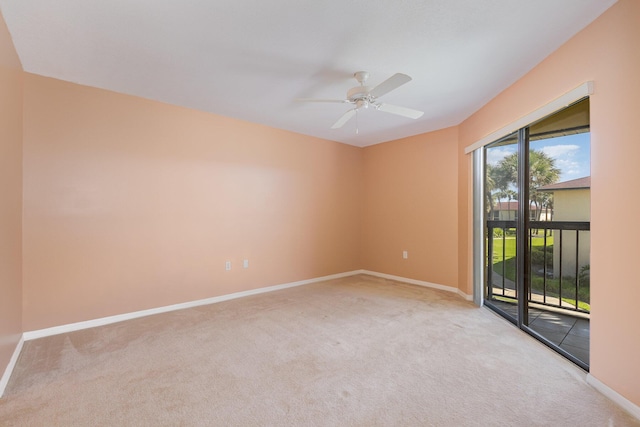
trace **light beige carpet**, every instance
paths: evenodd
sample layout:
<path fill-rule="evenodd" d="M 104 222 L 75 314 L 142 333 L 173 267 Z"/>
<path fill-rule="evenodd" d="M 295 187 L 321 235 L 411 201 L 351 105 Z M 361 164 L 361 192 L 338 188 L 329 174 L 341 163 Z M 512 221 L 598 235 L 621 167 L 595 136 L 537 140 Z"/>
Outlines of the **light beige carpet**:
<path fill-rule="evenodd" d="M 486 309 L 480 309 L 450 293 L 364 276 L 354 276 L 211 305 L 26 342 L 4 398 L 0 400 L 0 424 L 4 426 L 354 426 L 636 426 L 640 423 L 585 383 L 584 372 Z"/>

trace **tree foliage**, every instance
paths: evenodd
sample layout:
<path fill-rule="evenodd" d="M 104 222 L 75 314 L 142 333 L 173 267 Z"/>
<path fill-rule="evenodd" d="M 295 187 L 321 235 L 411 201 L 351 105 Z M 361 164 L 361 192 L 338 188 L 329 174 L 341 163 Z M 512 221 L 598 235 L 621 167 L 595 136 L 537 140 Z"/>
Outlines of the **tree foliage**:
<path fill-rule="evenodd" d="M 531 202 L 535 204 L 539 221 L 542 209 L 551 207 L 553 203 L 551 193 L 538 191 L 538 188 L 557 182 L 560 176 L 561 171 L 555 164 L 555 159 L 549 156 L 542 151 L 533 149 L 529 154 L 529 171 L 530 175 L 529 184 L 529 198 Z M 517 153 L 512 153 L 504 158 L 494 166 L 487 166 L 487 191 L 490 202 L 490 211 L 495 204 L 494 200 L 497 199 L 499 204 L 502 199 L 512 200 L 517 199 L 517 194 L 515 190 L 517 187 L 517 175 L 518 157 Z"/>

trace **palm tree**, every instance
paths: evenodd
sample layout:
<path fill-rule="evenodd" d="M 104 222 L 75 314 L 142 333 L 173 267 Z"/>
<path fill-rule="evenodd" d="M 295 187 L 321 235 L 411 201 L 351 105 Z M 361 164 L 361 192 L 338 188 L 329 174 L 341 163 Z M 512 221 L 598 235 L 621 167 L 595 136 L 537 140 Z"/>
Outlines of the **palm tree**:
<path fill-rule="evenodd" d="M 485 204 L 485 208 L 489 218 L 493 219 L 494 201 L 495 181 L 494 177 L 495 173 L 495 167 L 487 163 L 485 177 L 486 175 L 485 186 L 485 193 L 486 199 Z"/>
<path fill-rule="evenodd" d="M 557 182 L 560 175 L 560 169 L 556 167 L 554 159 L 543 152 L 543 151 L 532 149 L 529 154 L 529 196 L 530 202 L 533 202 L 536 208 L 536 219 L 540 221 L 540 216 L 542 211 L 542 207 L 551 203 L 548 193 L 538 192 L 537 188 Z M 494 178 L 496 187 L 513 192 L 512 188 L 517 188 L 517 176 L 518 156 L 516 152 L 503 158 L 495 168 L 495 176 Z"/>
<path fill-rule="evenodd" d="M 549 203 L 550 197 L 549 193 L 543 192 L 539 192 L 538 188 L 557 182 L 560 176 L 561 170 L 555 166 L 555 160 L 543 152 L 538 150 L 530 150 L 530 178 L 529 183 L 530 187 L 529 198 L 535 204 L 537 213 L 537 219 L 539 222 L 543 207 Z"/>
<path fill-rule="evenodd" d="M 517 200 L 517 192 L 511 189 L 507 189 L 505 192 L 505 197 L 507 198 L 508 202 L 508 206 L 510 206 L 510 202 L 513 200 Z M 514 218 L 507 218 L 510 219 L 516 219 Z"/>
<path fill-rule="evenodd" d="M 515 199 L 514 194 L 517 194 L 512 188 L 516 188 L 517 180 L 517 155 L 515 152 L 514 155 L 510 155 L 502 159 L 492 171 L 494 173 L 492 177 L 495 184 L 495 188 L 498 190 L 496 194 L 501 208 L 502 208 L 502 202 L 506 197 L 510 203 L 511 199 Z"/>

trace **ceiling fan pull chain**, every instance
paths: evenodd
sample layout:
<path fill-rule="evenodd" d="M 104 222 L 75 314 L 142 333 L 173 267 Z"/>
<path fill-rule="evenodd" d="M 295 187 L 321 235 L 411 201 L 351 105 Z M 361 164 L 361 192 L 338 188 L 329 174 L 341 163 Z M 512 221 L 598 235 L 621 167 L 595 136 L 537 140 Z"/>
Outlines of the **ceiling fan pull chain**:
<path fill-rule="evenodd" d="M 359 130 L 358 113 L 358 109 L 356 109 L 356 134 L 359 134 Z"/>

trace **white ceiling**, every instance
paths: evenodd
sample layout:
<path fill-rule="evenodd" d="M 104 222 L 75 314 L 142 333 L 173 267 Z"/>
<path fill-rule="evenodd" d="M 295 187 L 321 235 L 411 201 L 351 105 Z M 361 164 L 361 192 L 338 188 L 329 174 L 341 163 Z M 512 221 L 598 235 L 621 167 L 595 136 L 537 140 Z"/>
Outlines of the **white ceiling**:
<path fill-rule="evenodd" d="M 456 125 L 511 84 L 613 4 L 616 0 L 187 0 L 0 0 L 0 6 L 25 71 L 187 107 L 359 146 L 364 146 Z M 374 86 L 399 71 L 413 77 L 412 81 L 381 98 L 386 102 L 426 112 L 417 121 L 370 109 L 359 114 L 359 131 L 356 135 L 354 118 L 339 130 L 329 128 L 351 105 L 295 102 L 296 98 L 344 98 L 348 89 L 357 85 L 352 73 L 361 70 L 370 72 L 369 84 Z"/>

